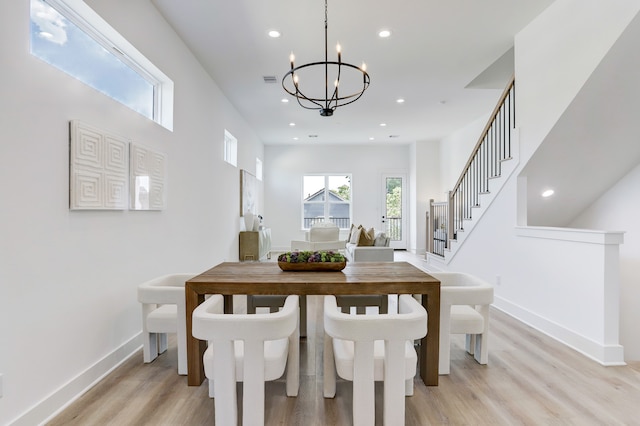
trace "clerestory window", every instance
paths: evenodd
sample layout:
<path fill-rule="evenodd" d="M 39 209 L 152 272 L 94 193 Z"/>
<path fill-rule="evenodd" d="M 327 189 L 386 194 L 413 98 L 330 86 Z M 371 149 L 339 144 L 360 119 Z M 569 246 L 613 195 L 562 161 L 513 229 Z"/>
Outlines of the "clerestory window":
<path fill-rule="evenodd" d="M 31 0 L 30 26 L 31 44 L 31 54 L 43 60 L 88 85 L 170 130 L 173 126 L 173 82 L 81 0 Z"/>

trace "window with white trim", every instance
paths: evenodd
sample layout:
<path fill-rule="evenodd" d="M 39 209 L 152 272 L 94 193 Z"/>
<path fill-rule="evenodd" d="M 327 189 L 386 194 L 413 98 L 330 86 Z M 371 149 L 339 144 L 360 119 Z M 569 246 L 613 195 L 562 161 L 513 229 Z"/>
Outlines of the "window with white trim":
<path fill-rule="evenodd" d="M 232 165 L 237 167 L 237 139 L 229 132 L 225 128 L 224 139 L 224 161 Z"/>
<path fill-rule="evenodd" d="M 302 229 L 309 229 L 314 223 L 325 221 L 333 222 L 342 229 L 349 229 L 351 222 L 351 174 L 334 174 L 330 175 L 303 175 L 302 216 L 303 220 Z"/>
<path fill-rule="evenodd" d="M 81 0 L 31 0 L 30 26 L 31 44 L 30 53 L 137 112 L 155 121 L 171 131 L 173 127 L 173 82 Z"/>
<path fill-rule="evenodd" d="M 261 160 L 258 158 L 256 158 L 256 178 L 261 181 L 263 180 L 263 165 L 262 160 Z"/>

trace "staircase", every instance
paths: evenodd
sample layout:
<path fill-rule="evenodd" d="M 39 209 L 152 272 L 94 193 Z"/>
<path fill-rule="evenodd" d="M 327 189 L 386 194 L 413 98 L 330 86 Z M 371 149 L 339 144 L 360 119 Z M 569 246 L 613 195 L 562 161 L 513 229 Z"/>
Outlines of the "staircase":
<path fill-rule="evenodd" d="M 501 96 L 467 162 L 457 182 L 446 201 L 435 202 L 431 199 L 427 220 L 427 260 L 431 263 L 443 262 L 448 263 L 454 256 L 513 172 L 518 164 L 518 135 L 516 125 L 515 100 L 515 78 L 512 78 Z"/>

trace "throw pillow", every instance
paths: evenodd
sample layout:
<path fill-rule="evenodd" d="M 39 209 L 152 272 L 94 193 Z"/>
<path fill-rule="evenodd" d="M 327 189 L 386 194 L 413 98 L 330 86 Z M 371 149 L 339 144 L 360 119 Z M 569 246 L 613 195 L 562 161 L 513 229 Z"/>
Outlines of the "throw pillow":
<path fill-rule="evenodd" d="M 386 247 L 388 243 L 388 239 L 385 233 L 383 232 L 379 232 L 378 234 L 377 232 L 373 245 L 379 247 Z"/>
<path fill-rule="evenodd" d="M 357 246 L 373 246 L 375 238 L 375 231 L 372 227 L 367 231 L 366 232 L 365 228 L 361 228 L 361 230 Z"/>
<path fill-rule="evenodd" d="M 352 224 L 349 231 L 346 241 L 349 242 L 351 241 L 351 238 L 353 233 L 355 229 L 357 229 L 354 224 Z"/>
<path fill-rule="evenodd" d="M 358 229 L 354 229 L 349 240 L 349 243 L 357 245 L 360 237 L 361 232 L 361 228 L 356 228 Z"/>

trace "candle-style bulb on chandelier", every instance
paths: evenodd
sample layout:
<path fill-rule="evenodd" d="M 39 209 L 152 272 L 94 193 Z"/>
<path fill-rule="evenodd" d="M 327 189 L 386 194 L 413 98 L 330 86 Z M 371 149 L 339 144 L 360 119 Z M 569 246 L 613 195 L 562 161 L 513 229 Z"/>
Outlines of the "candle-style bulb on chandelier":
<path fill-rule="evenodd" d="M 328 25 L 327 0 L 325 0 L 325 21 L 324 25 L 325 39 L 325 62 L 316 62 L 295 66 L 295 57 L 292 52 L 289 58 L 290 62 L 290 70 L 283 76 L 282 85 L 285 91 L 295 97 L 300 106 L 307 109 L 319 110 L 321 116 L 331 117 L 336 109 L 354 102 L 361 97 L 370 84 L 370 77 L 366 70 L 366 66 L 364 63 L 359 67 L 342 61 L 340 44 L 336 45 L 337 55 L 337 61 L 328 61 Z M 324 97 L 321 93 L 322 87 L 316 88 L 317 92 L 312 92 L 308 82 L 304 77 L 313 75 L 313 71 L 321 72 L 324 67 Z M 343 72 L 349 75 L 348 86 L 341 89 L 341 85 L 346 86 Z M 305 89 L 300 88 L 306 84 Z"/>

